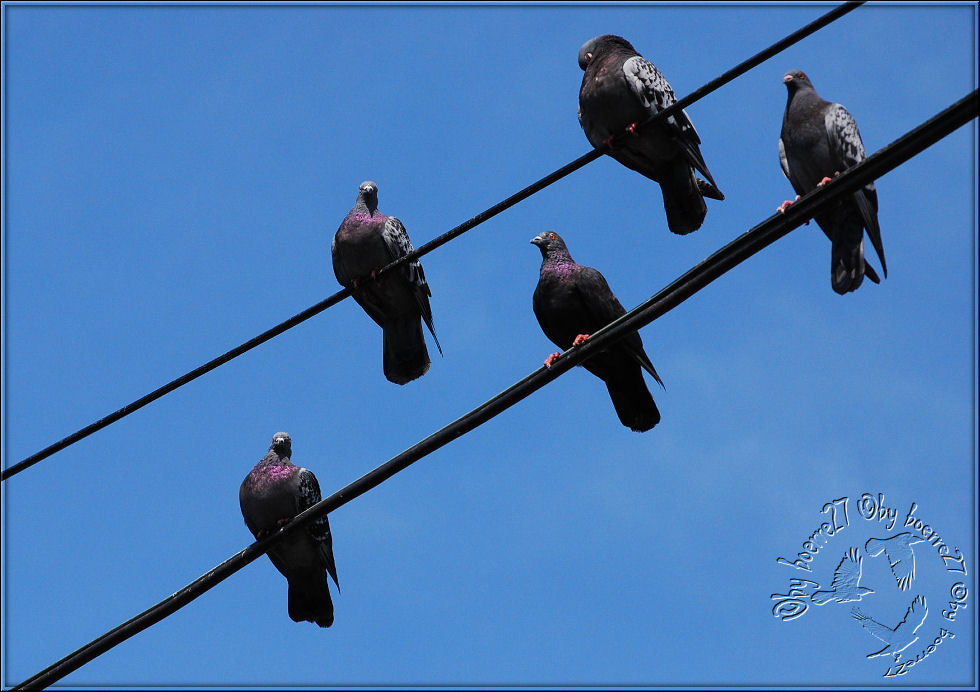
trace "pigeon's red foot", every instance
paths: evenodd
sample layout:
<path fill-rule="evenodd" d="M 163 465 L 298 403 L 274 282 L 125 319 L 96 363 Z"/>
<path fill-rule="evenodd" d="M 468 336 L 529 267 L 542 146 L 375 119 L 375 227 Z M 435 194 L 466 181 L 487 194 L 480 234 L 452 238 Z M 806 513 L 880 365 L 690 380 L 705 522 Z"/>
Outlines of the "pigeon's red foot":
<path fill-rule="evenodd" d="M 260 529 L 256 534 L 255 536 L 256 540 L 261 540 L 267 536 L 268 536 L 270 532 L 268 530 L 264 529 Z"/>
<path fill-rule="evenodd" d="M 824 176 L 822 180 L 818 182 L 817 186 L 819 187 L 823 187 L 832 181 L 832 178 Z M 840 174 L 838 172 L 835 176 Z"/>
<path fill-rule="evenodd" d="M 377 281 L 377 274 L 378 270 L 374 268 L 371 272 L 371 276 L 370 274 L 372 280 Z"/>
<path fill-rule="evenodd" d="M 800 195 L 797 195 L 793 201 L 787 200 L 782 203 L 777 209 L 777 213 L 784 213 L 787 208 L 800 199 Z"/>
<path fill-rule="evenodd" d="M 544 366 L 550 368 L 553 363 L 561 354 L 560 352 L 555 352 L 548 356 L 544 361 Z"/>
<path fill-rule="evenodd" d="M 604 140 L 604 145 L 610 150 L 614 148 L 613 141 L 614 138 L 615 137 L 611 136 Z"/>
<path fill-rule="evenodd" d="M 355 278 L 356 279 L 352 279 L 352 287 L 353 289 L 357 289 L 359 284 L 359 281 Z"/>
<path fill-rule="evenodd" d="M 572 343 L 573 347 L 577 346 L 584 342 L 588 339 L 590 335 L 586 334 L 580 334 L 575 337 Z"/>
<path fill-rule="evenodd" d="M 630 133 L 632 135 L 637 136 L 637 133 L 638 123 L 634 122 L 629 125 L 626 129 L 626 131 Z"/>
<path fill-rule="evenodd" d="M 284 526 L 288 524 L 292 521 L 292 517 L 285 517 L 281 518 L 276 522 L 277 528 L 281 529 Z"/>

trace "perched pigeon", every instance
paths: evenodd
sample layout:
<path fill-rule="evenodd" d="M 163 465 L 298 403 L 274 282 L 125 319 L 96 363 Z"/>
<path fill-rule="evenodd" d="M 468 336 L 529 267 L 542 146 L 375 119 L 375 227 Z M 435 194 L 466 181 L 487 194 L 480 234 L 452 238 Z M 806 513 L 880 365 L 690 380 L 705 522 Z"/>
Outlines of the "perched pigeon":
<path fill-rule="evenodd" d="M 859 585 L 862 574 L 862 559 L 857 548 L 852 547 L 844 556 L 836 568 L 830 590 L 826 591 L 816 591 L 809 597 L 817 605 L 824 605 L 832 600 L 838 603 L 860 601 L 863 597 L 874 593 L 873 589 Z"/>
<path fill-rule="evenodd" d="M 240 504 L 245 523 L 256 539 L 264 538 L 291 521 L 293 517 L 321 500 L 319 485 L 313 472 L 290 463 L 291 439 L 286 432 L 275 433 L 268 453 L 245 478 L 240 487 Z M 315 519 L 305 530 L 299 530 L 283 538 L 269 550 L 268 555 L 275 567 L 288 579 L 288 615 L 294 622 L 309 621 L 326 628 L 333 624 L 334 612 L 328 586 L 327 573 L 339 584 L 332 549 L 332 543 L 327 514 Z"/>
<path fill-rule="evenodd" d="M 660 183 L 669 229 L 676 234 L 690 233 L 700 227 L 707 212 L 703 196 L 723 200 L 724 196 L 716 186 L 699 149 L 700 139 L 690 119 L 683 110 L 669 117 L 666 121 L 637 130 L 636 126 L 674 103 L 676 99 L 671 87 L 657 67 L 639 55 L 630 43 L 619 36 L 603 35 L 587 41 L 579 50 L 578 61 L 584 73 L 579 96 L 579 121 L 590 143 L 596 148 L 627 129 L 635 135 L 613 149 L 609 154 L 624 165 Z M 706 183 L 695 175 L 695 169 L 708 179 Z"/>
<path fill-rule="evenodd" d="M 782 78 L 789 92 L 779 142 L 779 152 L 782 169 L 798 195 L 803 195 L 828 182 L 835 176 L 866 159 L 865 151 L 855 120 L 842 105 L 825 101 L 818 95 L 808 77 L 800 70 L 791 70 Z M 865 263 L 863 241 L 865 228 L 877 254 L 886 278 L 887 270 L 877 216 L 878 203 L 874 183 L 870 182 L 862 188 L 850 194 L 815 216 L 817 223 L 832 242 L 832 287 L 841 295 L 858 289 L 865 275 L 875 283 L 881 282 L 873 268 Z M 778 209 L 782 212 L 792 202 L 786 201 Z"/>
<path fill-rule="evenodd" d="M 925 598 L 919 594 L 912 602 L 902 620 L 893 629 L 865 615 L 857 608 L 852 609 L 852 616 L 874 636 L 886 644 L 883 648 L 867 655 L 867 659 L 887 655 L 892 655 L 897 663 L 900 659 L 900 653 L 918 640 L 917 631 L 924 623 L 928 614 L 928 610 Z"/>
<path fill-rule="evenodd" d="M 404 384 L 425 374 L 431 365 L 419 319 L 424 320 L 441 354 L 441 347 L 435 334 L 429 299 L 431 294 L 418 259 L 408 262 L 378 279 L 374 279 L 375 272 L 413 250 L 404 225 L 397 219 L 378 212 L 378 187 L 373 181 L 365 181 L 360 185 L 356 203 L 344 219 L 334 237 L 331 250 L 335 275 L 340 284 L 351 289 L 353 296 L 365 311 L 383 330 L 383 370 L 387 379 L 397 384 Z"/>
<path fill-rule="evenodd" d="M 909 532 L 904 532 L 887 539 L 869 538 L 865 545 L 865 549 L 870 557 L 877 557 L 884 552 L 892 572 L 900 589 L 908 591 L 915 576 L 915 558 L 912 546 L 926 540 Z"/>
<path fill-rule="evenodd" d="M 539 247 L 543 257 L 539 279 L 533 295 L 533 311 L 545 335 L 563 350 L 582 343 L 588 336 L 624 314 L 625 310 L 611 290 L 601 273 L 592 268 L 574 263 L 561 236 L 551 231 L 544 231 L 529 242 Z M 639 333 L 634 332 L 586 360 L 582 365 L 605 382 L 617 414 L 624 425 L 635 431 L 642 432 L 653 428 L 660 420 L 660 414 L 643 378 L 641 368 L 645 369 L 663 386 L 662 382 L 644 350 Z M 560 354 L 555 352 L 544 362 L 548 367 Z"/>

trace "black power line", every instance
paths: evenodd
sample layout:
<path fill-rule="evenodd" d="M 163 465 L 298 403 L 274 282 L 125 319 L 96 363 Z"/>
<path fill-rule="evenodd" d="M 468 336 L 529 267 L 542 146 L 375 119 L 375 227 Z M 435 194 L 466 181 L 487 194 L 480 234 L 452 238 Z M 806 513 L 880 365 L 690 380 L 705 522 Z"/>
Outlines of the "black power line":
<path fill-rule="evenodd" d="M 91 660 L 175 612 L 264 554 L 277 540 L 362 495 L 420 459 L 479 426 L 544 386 L 610 343 L 647 324 L 669 311 L 722 275 L 813 217 L 818 209 L 892 170 L 980 114 L 979 91 L 975 91 L 834 179 L 827 185 L 807 194 L 781 214 L 770 217 L 714 253 L 643 303 L 592 335 L 586 342 L 563 353 L 550 368 L 542 367 L 484 403 L 298 515 L 280 531 L 250 545 L 172 595 L 11 689 L 44 688 L 61 679 Z"/>
<path fill-rule="evenodd" d="M 16 474 L 134 412 L 169 393 L 331 307 L 350 295 L 350 290 L 345 288 L 237 347 L 183 375 L 129 404 L 3 470 L 0 481 L 4 481 Z M 425 255 L 605 154 L 609 146 L 604 144 L 434 239 L 387 265 L 375 274 L 380 276 L 404 263 Z M 815 32 L 863 4 L 863 0 L 841 5 L 721 75 L 642 123 L 641 128 L 666 118 L 683 108 L 690 105 L 790 46 Z M 612 145 L 620 142 L 628 135 L 624 132 L 613 138 Z"/>

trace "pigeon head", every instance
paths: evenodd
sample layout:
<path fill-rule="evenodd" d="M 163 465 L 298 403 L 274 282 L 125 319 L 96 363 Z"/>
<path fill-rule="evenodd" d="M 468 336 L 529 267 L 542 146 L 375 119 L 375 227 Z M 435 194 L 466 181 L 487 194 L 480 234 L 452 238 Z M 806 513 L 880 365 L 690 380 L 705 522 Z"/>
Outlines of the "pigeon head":
<path fill-rule="evenodd" d="M 806 88 L 813 89 L 814 87 L 805 73 L 799 70 L 794 69 L 786 73 L 783 78 L 783 82 L 791 93 L 801 88 Z"/>
<path fill-rule="evenodd" d="M 539 247 L 543 258 L 549 258 L 564 257 L 571 261 L 571 258 L 566 245 L 562 238 L 555 231 L 544 231 L 533 238 L 530 242 Z"/>
<path fill-rule="evenodd" d="M 636 52 L 632 45 L 627 41 L 621 37 L 614 35 L 607 34 L 593 38 L 586 42 L 580 49 L 578 56 L 578 64 L 582 70 L 586 70 L 590 62 L 599 54 L 607 50 L 617 48 L 623 51 L 635 54 Z"/>
<path fill-rule="evenodd" d="M 359 187 L 358 202 L 363 204 L 372 212 L 376 210 L 378 205 L 378 186 L 374 181 L 368 180 L 361 183 Z"/>
<path fill-rule="evenodd" d="M 291 439 L 289 434 L 285 432 L 277 432 L 273 437 L 270 447 L 270 451 L 274 452 L 281 458 L 289 458 L 291 455 Z"/>

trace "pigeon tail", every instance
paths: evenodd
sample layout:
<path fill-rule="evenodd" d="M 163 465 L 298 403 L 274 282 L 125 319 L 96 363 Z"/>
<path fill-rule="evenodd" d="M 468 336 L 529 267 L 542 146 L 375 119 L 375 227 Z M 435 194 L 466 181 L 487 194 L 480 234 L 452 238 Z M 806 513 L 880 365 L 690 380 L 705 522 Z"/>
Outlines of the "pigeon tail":
<path fill-rule="evenodd" d="M 660 185 L 669 229 L 676 234 L 687 234 L 700 228 L 707 212 L 707 208 L 702 195 L 698 180 L 691 169 L 685 164 L 669 174 L 662 177 Z"/>
<path fill-rule="evenodd" d="M 608 392 L 621 423 L 635 432 L 644 432 L 650 430 L 660 422 L 661 415 L 643 379 L 641 371 L 637 367 L 634 372 L 623 373 L 616 376 L 607 376 L 603 378 L 606 384 Z"/>
<path fill-rule="evenodd" d="M 425 374 L 429 370 L 430 360 L 426 347 L 419 317 L 415 316 L 409 318 L 388 320 L 383 326 L 383 368 L 386 379 L 397 384 L 405 384 Z"/>
<path fill-rule="evenodd" d="M 832 223 L 832 285 L 835 292 L 842 295 L 855 290 L 860 286 L 864 277 L 866 267 L 863 248 L 863 226 L 842 208 L 838 208 Z"/>
<path fill-rule="evenodd" d="M 288 615 L 295 622 L 310 621 L 323 628 L 331 627 L 334 620 L 334 611 L 332 601 L 330 596 L 326 574 L 322 571 L 312 573 L 288 579 Z"/>

